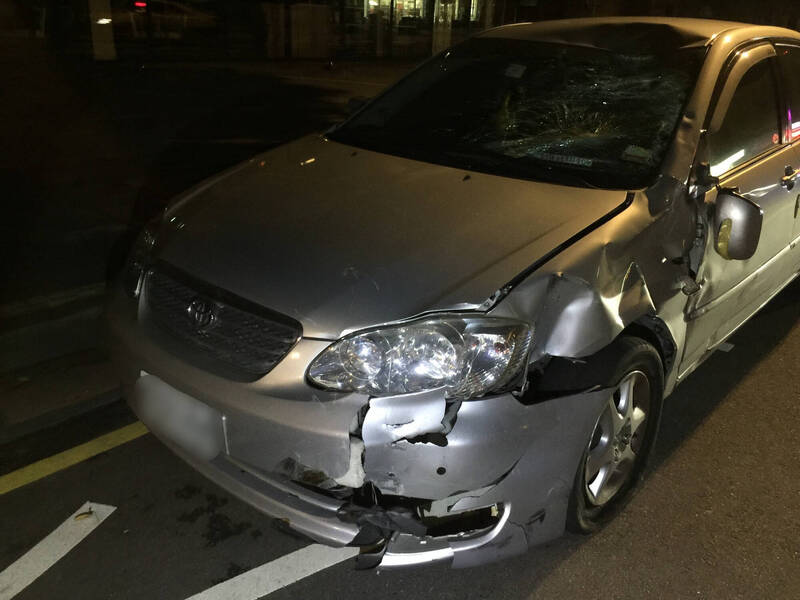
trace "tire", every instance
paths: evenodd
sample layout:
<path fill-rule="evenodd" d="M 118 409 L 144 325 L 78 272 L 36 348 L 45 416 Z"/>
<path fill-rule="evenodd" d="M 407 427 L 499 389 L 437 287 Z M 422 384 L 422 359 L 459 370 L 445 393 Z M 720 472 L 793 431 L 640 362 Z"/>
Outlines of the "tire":
<path fill-rule="evenodd" d="M 616 515 L 630 497 L 631 492 L 642 477 L 649 456 L 656 439 L 663 404 L 664 374 L 660 356 L 654 347 L 644 340 L 631 336 L 621 336 L 602 351 L 605 376 L 601 387 L 616 387 L 614 395 L 601 410 L 586 445 L 575 477 L 567 513 L 567 529 L 576 533 L 589 534 L 595 532 Z"/>

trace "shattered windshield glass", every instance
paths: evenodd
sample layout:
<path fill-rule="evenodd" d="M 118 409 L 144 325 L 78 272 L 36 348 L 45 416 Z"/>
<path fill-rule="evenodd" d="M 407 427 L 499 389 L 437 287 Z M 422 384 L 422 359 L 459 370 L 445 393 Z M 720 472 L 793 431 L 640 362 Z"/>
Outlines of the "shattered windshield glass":
<path fill-rule="evenodd" d="M 670 48 L 659 54 L 648 48 L 645 53 L 496 38 L 474 38 L 422 66 L 330 135 L 332 139 L 367 149 L 477 171 L 577 186 L 622 189 L 645 187 L 653 181 L 673 134 L 687 96 L 694 85 L 704 54 L 703 48 L 680 49 Z"/>

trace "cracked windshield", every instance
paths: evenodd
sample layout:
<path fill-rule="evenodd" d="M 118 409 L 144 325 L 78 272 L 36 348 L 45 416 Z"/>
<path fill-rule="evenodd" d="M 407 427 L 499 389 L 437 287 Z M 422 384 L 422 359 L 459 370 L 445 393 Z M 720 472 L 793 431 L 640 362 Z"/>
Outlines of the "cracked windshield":
<path fill-rule="evenodd" d="M 632 189 L 650 184 L 673 136 L 683 106 L 697 76 L 704 50 L 695 48 L 673 51 L 668 55 L 628 52 L 508 39 L 475 38 L 430 61 L 331 134 L 331 139 L 381 152 L 495 174 L 586 187 Z"/>

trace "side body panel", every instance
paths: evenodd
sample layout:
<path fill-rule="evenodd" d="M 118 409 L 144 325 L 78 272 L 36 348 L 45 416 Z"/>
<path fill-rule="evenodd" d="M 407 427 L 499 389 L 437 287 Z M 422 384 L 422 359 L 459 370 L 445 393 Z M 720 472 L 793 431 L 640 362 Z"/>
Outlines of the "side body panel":
<path fill-rule="evenodd" d="M 791 206 L 792 226 L 791 247 L 793 258 L 793 266 L 795 270 L 800 270 L 800 240 L 800 187 L 797 187 L 793 190 Z M 800 136 L 793 144 L 793 155 L 794 164 L 800 168 Z"/>
<path fill-rule="evenodd" d="M 791 147 L 791 111 L 787 109 L 786 84 L 772 45 L 762 44 L 751 52 L 737 52 L 732 60 L 733 70 L 738 69 L 742 75 L 750 69 L 768 64 L 775 77 L 776 89 L 763 89 L 764 100 L 777 96 L 779 122 L 775 124 L 774 139 L 782 143 L 741 167 L 733 167 L 721 176 L 718 187 L 707 192 L 701 212 L 707 231 L 704 255 L 697 276 L 699 290 L 692 298 L 687 308 L 687 345 L 680 368 L 680 379 L 691 372 L 711 350 L 728 337 L 787 283 L 796 271 L 796 259 L 792 250 L 795 205 L 798 191 L 795 184 L 782 181 L 785 175 L 795 172 L 799 166 L 796 148 Z M 715 249 L 714 208 L 717 195 L 726 189 L 733 190 L 756 203 L 763 211 L 763 225 L 756 253 L 748 260 L 725 260 Z M 723 113 L 731 106 L 726 103 L 715 108 L 708 136 L 712 139 L 724 118 L 728 125 L 730 116 Z M 736 85 L 728 79 L 720 95 L 729 99 L 739 90 L 734 91 Z M 747 123 L 742 123 L 742 129 L 747 130 Z"/>
<path fill-rule="evenodd" d="M 775 293 L 790 276 L 792 271 L 791 257 L 785 250 L 790 243 L 793 223 L 794 195 L 779 184 L 786 165 L 795 162 L 794 149 L 785 147 L 753 165 L 722 180 L 720 186 L 738 188 L 741 194 L 757 203 L 763 210 L 764 218 L 761 236 L 756 254 L 748 260 L 727 260 L 718 254 L 714 248 L 713 231 L 709 233 L 704 259 L 698 277 L 701 282 L 701 290 L 695 299 L 695 306 L 688 312 L 687 341 L 683 370 L 690 367 L 710 349 L 729 335 Z M 711 203 L 716 195 L 715 189 L 707 194 L 706 202 Z"/>
<path fill-rule="evenodd" d="M 800 169 L 800 42 L 776 44 L 777 53 L 788 101 L 787 116 L 787 135 L 791 140 L 794 153 L 793 164 Z M 792 246 L 795 268 L 800 270 L 800 252 L 797 248 L 800 243 L 800 187 L 796 187 L 793 191 L 793 215 Z"/>

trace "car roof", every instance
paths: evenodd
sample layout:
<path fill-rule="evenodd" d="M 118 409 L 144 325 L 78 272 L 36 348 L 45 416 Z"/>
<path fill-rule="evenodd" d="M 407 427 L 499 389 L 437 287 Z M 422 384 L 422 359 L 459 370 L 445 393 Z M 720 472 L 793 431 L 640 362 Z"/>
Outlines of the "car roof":
<path fill-rule="evenodd" d="M 738 37 L 775 37 L 776 32 L 780 32 L 783 37 L 800 39 L 800 33 L 792 30 L 730 21 L 684 18 L 660 17 L 606 17 L 557 20 L 507 25 L 490 29 L 479 36 L 549 42 L 609 49 L 640 48 L 649 46 L 661 49 L 705 46 L 710 44 L 722 33 L 736 31 Z"/>

